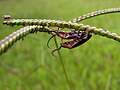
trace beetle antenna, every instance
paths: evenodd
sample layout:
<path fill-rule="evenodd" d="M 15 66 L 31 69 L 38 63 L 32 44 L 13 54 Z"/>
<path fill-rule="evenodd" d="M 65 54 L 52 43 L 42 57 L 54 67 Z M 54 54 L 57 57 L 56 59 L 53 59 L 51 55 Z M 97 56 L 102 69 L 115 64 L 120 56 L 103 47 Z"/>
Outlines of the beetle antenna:
<path fill-rule="evenodd" d="M 60 47 L 56 49 L 51 52 L 52 55 L 55 56 L 54 53 L 56 51 L 60 50 L 62 46 L 60 46 Z"/>
<path fill-rule="evenodd" d="M 51 48 L 49 45 L 50 40 L 54 37 L 55 37 L 56 34 L 53 34 L 49 39 L 47 42 L 47 47 L 50 48 Z"/>

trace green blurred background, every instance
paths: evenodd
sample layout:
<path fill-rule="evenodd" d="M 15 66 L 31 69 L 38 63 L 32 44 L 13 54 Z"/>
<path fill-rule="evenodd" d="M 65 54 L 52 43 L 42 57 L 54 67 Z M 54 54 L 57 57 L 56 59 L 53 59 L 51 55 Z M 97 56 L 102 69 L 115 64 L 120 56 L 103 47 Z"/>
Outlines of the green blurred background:
<path fill-rule="evenodd" d="M 50 42 L 51 50 L 46 46 L 47 40 L 52 36 L 45 33 L 37 33 L 39 34 L 30 35 L 26 37 L 22 42 L 22 40 L 18 42 L 4 54 L 0 58 L 0 90 L 69 90 L 68 85 L 66 81 L 64 72 L 63 71 L 62 66 L 56 52 L 57 57 L 51 56 L 51 52 L 55 47 L 54 39 Z M 94 35 L 88 42 L 83 45 L 71 50 L 65 49 L 60 49 L 62 56 L 63 60 L 69 79 L 72 90 L 111 90 L 120 90 L 120 46 L 118 42 L 102 37 Z M 14 18 L 34 18 L 47 19 L 64 20 L 68 21 L 74 19 L 74 18 L 87 13 L 98 10 L 103 9 L 116 7 L 120 7 L 120 0 L 64 0 L 0 0 L 0 40 L 4 38 L 13 32 L 21 28 L 22 26 L 11 27 L 2 25 L 3 19 L 3 15 L 10 14 Z M 92 18 L 81 22 L 82 23 L 112 31 L 120 35 L 120 27 L 119 23 L 120 19 L 120 13 L 114 13 L 116 14 L 105 15 Z M 110 87 L 110 89 L 107 88 Z"/>

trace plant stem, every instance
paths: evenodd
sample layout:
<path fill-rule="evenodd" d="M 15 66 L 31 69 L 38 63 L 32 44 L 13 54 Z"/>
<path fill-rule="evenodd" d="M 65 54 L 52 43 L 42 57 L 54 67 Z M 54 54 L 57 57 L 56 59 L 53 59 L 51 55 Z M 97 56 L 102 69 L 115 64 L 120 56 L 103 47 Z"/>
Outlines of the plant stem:
<path fill-rule="evenodd" d="M 61 63 L 63 70 L 63 71 L 65 75 L 66 80 L 69 87 L 69 90 L 71 90 L 71 88 L 68 77 L 65 67 L 63 61 L 60 51 L 58 49 L 57 53 L 58 52 L 59 59 Z M 56 48 L 58 48 L 58 46 L 57 42 L 56 37 L 54 37 L 54 41 L 55 41 Z"/>

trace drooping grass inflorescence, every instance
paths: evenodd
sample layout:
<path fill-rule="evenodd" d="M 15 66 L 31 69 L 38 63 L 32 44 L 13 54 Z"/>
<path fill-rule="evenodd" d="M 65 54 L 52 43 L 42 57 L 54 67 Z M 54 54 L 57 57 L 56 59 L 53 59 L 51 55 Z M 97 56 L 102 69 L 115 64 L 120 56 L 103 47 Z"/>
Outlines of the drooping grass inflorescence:
<path fill-rule="evenodd" d="M 77 23 L 83 20 L 85 20 L 92 17 L 99 16 L 99 15 L 103 15 L 104 14 L 116 13 L 116 12 L 120 12 L 120 8 L 109 8 L 109 9 L 99 10 L 99 11 L 91 12 L 92 13 L 85 14 L 68 22 Z M 71 32 L 65 32 L 65 33 L 64 32 L 62 33 L 63 32 L 56 34 L 57 36 L 58 34 L 62 34 L 62 36 L 64 36 L 64 37 L 61 37 L 63 39 L 70 36 L 71 37 L 72 36 L 72 37 L 75 36 L 75 34 L 73 34 L 71 36 L 67 34 L 71 34 L 72 33 L 72 31 Z M 55 35 L 52 36 L 49 40 L 49 42 L 52 37 L 55 37 Z M 58 30 L 61 30 L 58 28 L 58 30 L 56 30 L 58 32 Z M 66 35 L 63 35 L 66 34 Z M 63 33 L 64 33 L 64 34 Z M 75 38 L 75 37 L 74 38 Z"/>
<path fill-rule="evenodd" d="M 85 20 L 89 18 L 101 15 L 113 13 L 117 13 L 120 12 L 120 8 L 108 8 L 110 9 L 106 9 L 93 12 L 83 15 L 70 21 L 71 22 L 76 23 L 77 22 L 81 22 L 79 21 Z"/>
<path fill-rule="evenodd" d="M 35 26 L 27 26 L 23 28 L 22 28 L 19 30 L 18 30 L 15 32 L 11 34 L 7 37 L 0 41 L 0 55 L 7 51 L 8 49 L 9 48 L 15 43 L 20 40 L 27 36 L 28 34 L 32 34 L 36 32 L 46 32 L 50 33 L 54 31 L 47 29 L 49 28 L 44 28 L 41 26 L 37 26 L 33 25 Z"/>
<path fill-rule="evenodd" d="M 110 38 L 120 42 L 120 36 L 119 36 L 116 34 L 106 30 L 99 28 L 98 28 L 91 26 L 82 24 L 78 24 L 76 23 L 86 19 L 100 15 L 112 13 L 120 12 L 120 8 L 112 8 L 110 9 L 101 10 L 86 14 L 68 22 L 64 21 L 56 20 L 36 19 L 11 19 L 13 18 L 9 15 L 5 15 L 4 18 L 5 22 L 4 20 L 3 24 L 12 26 L 19 25 L 17 26 L 21 25 L 26 26 L 15 32 L 4 39 L 0 41 L 0 55 L 1 55 L 9 49 L 13 44 L 22 39 L 26 36 L 30 34 L 32 34 L 36 32 L 46 32 L 50 34 L 55 35 L 55 34 L 59 37 L 63 39 L 71 39 L 73 40 L 67 42 L 63 42 L 59 45 L 61 46 L 59 48 L 58 46 L 55 38 L 57 49 L 53 50 L 52 53 L 57 50 L 58 50 L 62 47 L 72 49 L 70 48 L 74 48 L 84 43 L 90 39 L 93 33 L 97 35 L 104 36 L 108 38 Z M 68 77 L 62 60 L 59 50 L 58 52 L 63 68 L 68 84 L 69 84 L 69 82 Z M 56 27 L 61 28 L 61 31 L 55 30 L 52 30 L 48 28 L 51 27 Z M 64 28 L 68 28 L 69 31 L 62 31 Z M 74 30 L 73 32 L 69 30 Z M 69 86 L 70 88 L 70 85 Z"/>
<path fill-rule="evenodd" d="M 54 20 L 38 19 L 12 19 L 10 15 L 5 15 L 4 18 L 5 21 L 3 23 L 4 25 L 8 25 L 12 26 L 19 25 L 28 26 L 26 27 L 25 27 L 15 32 L 9 36 L 2 40 L 1 39 L 0 46 L 0 52 L 1 54 L 7 50 L 11 45 L 22 38 L 31 33 L 38 32 L 38 31 L 43 32 L 47 32 L 51 34 L 53 34 L 52 32 L 56 33 L 57 36 L 63 39 L 69 37 L 73 36 L 75 35 L 76 37 L 76 34 L 74 33 L 70 36 L 70 33 L 71 35 L 72 31 L 66 31 L 68 32 L 64 31 L 66 32 L 63 31 L 57 32 L 54 30 L 50 30 L 49 27 L 57 27 L 62 29 L 67 28 L 70 30 L 71 29 L 76 30 L 75 32 L 78 31 L 83 31 L 93 33 L 97 35 L 104 36 L 108 38 L 110 38 L 120 42 L 120 36 L 119 36 L 115 33 L 113 33 L 109 31 L 99 28 L 97 28 L 92 26 L 81 24 L 76 23 L 86 19 L 100 15 L 112 13 L 120 12 L 120 8 L 109 8 L 111 9 L 106 9 L 97 11 L 90 13 L 84 15 L 74 19 L 68 22 L 59 20 Z M 75 38 L 71 38 L 74 39 L 72 43 L 76 43 L 75 40 L 80 38 L 73 37 Z M 63 34 L 66 34 L 64 38 L 58 35 L 61 34 L 64 36 Z M 64 42 L 68 45 L 69 42 Z"/>
<path fill-rule="evenodd" d="M 87 36 L 90 36 L 89 35 L 89 33 L 92 37 L 92 33 L 91 35 L 88 31 L 88 35 L 87 33 L 86 36 L 84 36 L 83 38 L 78 38 L 79 36 L 79 31 L 78 33 L 79 29 L 76 33 L 75 29 L 73 33 L 73 29 L 70 33 L 70 31 L 67 32 L 59 31 L 60 29 L 59 27 L 56 31 L 55 29 L 56 33 L 57 34 L 55 34 L 48 40 L 48 44 L 47 43 L 48 47 L 50 46 L 48 45 L 49 43 L 50 40 L 57 35 L 58 36 L 62 38 L 60 39 L 74 39 L 72 41 L 64 42 L 66 43 L 61 43 L 61 45 L 60 48 L 53 50 L 52 53 L 57 50 L 60 50 L 61 48 L 61 47 L 70 48 L 74 48 L 74 46 L 78 46 L 82 44 L 83 44 L 84 40 L 85 42 L 89 39 L 86 37 Z M 106 9 L 93 12 L 83 15 L 68 22 L 76 23 L 86 19 L 100 15 L 113 13 L 120 12 L 120 8 L 109 8 L 111 9 Z"/>
<path fill-rule="evenodd" d="M 34 19 L 36 20 L 32 19 L 12 19 L 8 21 L 4 21 L 3 24 L 10 25 L 10 26 L 19 25 L 24 25 L 22 26 L 26 25 L 30 25 L 28 26 L 34 25 L 43 26 L 52 27 L 56 27 L 65 28 L 78 30 L 83 31 L 88 30 L 86 31 L 91 31 L 91 33 L 93 33 L 97 35 L 104 36 L 108 38 L 110 38 L 120 42 L 120 36 L 118 36 L 118 35 L 107 30 L 105 30 L 101 28 L 95 28 L 97 27 L 81 24 L 73 23 L 64 21 L 56 20 L 48 20 L 42 19 L 44 20 L 40 19 Z"/>

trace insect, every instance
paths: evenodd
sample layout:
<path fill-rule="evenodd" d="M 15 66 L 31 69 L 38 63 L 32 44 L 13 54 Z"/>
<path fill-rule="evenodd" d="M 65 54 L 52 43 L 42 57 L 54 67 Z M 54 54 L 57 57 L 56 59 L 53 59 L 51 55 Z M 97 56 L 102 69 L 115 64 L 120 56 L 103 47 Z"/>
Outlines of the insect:
<path fill-rule="evenodd" d="M 68 41 L 68 42 L 63 42 L 61 43 L 60 47 L 52 51 L 52 55 L 54 55 L 54 52 L 61 49 L 63 47 L 63 48 L 68 48 L 68 49 L 71 49 L 81 45 L 87 41 L 91 38 L 92 34 L 90 32 L 87 32 L 87 31 L 71 31 L 71 32 L 57 32 L 57 35 L 63 39 L 73 39 L 74 40 Z M 66 35 L 66 36 L 65 35 Z M 65 36 L 65 37 L 64 36 Z"/>
<path fill-rule="evenodd" d="M 52 32 L 56 33 L 52 35 L 52 38 L 51 36 L 47 43 L 47 46 L 50 48 L 48 44 L 49 44 L 50 40 L 57 35 L 59 37 L 63 40 L 63 39 L 67 39 L 67 40 L 76 38 L 80 38 L 83 33 L 85 33 L 85 31 L 79 31 L 81 30 L 74 31 L 76 30 L 69 31 L 65 31 L 67 32 L 63 31 L 56 30 Z"/>
<path fill-rule="evenodd" d="M 39 31 L 40 32 L 48 32 L 48 33 L 53 35 L 52 38 L 55 34 L 56 35 L 62 39 L 62 40 L 67 39 L 65 40 L 70 40 L 72 41 L 65 42 L 61 41 L 63 42 L 59 45 L 61 45 L 60 48 L 53 50 L 52 52 L 53 56 L 54 54 L 53 55 L 54 51 L 60 50 L 61 47 L 71 49 L 76 47 L 84 43 L 90 39 L 92 35 L 90 32 L 92 31 L 86 32 L 88 31 L 82 31 L 78 30 L 74 31 L 76 30 L 69 31 L 65 31 L 51 30 L 47 28 L 43 27 L 42 27 L 38 29 L 37 28 L 35 32 Z M 47 41 L 49 42 L 51 38 Z M 34 33 L 33 31 L 32 33 Z M 71 40 L 72 39 L 74 40 Z"/>
<path fill-rule="evenodd" d="M 89 33 L 85 36 L 81 36 L 80 38 L 76 38 L 71 41 L 66 42 L 62 43 L 61 44 L 62 47 L 70 49 L 74 48 L 80 45 L 81 45 L 87 41 L 91 38 L 92 34 Z"/>

